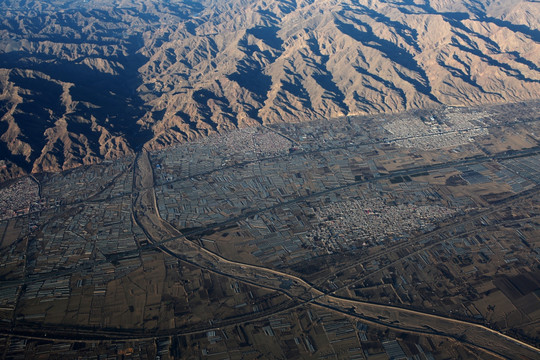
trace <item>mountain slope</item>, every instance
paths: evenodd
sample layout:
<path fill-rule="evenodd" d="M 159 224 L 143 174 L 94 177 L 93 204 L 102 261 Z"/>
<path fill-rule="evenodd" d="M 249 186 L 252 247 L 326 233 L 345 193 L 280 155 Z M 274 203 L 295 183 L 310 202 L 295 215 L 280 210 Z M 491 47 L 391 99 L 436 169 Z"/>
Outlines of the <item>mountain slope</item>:
<path fill-rule="evenodd" d="M 0 153 L 4 162 L 4 173 L 26 171 L 53 171 L 128 154 L 144 145 L 155 148 L 234 128 L 261 123 L 304 121 L 348 115 L 403 111 L 445 105 L 463 106 L 536 99 L 540 91 L 540 3 L 533 1 L 414 0 L 394 1 L 372 0 L 273 0 L 192 1 L 108 0 L 59 2 L 9 0 L 0 4 L 0 10 L 7 15 L 0 22 Z"/>

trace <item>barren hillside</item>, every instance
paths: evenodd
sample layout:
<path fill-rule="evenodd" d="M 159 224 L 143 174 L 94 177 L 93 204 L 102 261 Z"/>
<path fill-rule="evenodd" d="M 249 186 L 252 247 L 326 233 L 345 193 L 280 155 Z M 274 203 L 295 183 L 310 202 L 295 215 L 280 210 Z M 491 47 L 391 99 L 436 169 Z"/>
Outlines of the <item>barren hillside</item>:
<path fill-rule="evenodd" d="M 1 3 L 0 36 L 0 162 L 0 180 L 24 172 L 55 171 L 129 154 L 144 145 L 155 148 L 234 128 L 260 123 L 294 122 L 359 114 L 405 111 L 411 109 L 451 105 L 463 106 L 535 99 L 540 92 L 540 3 L 536 1 L 506 0 L 387 0 L 234 0 L 168 1 L 134 0 L 35 1 L 7 0 Z"/>

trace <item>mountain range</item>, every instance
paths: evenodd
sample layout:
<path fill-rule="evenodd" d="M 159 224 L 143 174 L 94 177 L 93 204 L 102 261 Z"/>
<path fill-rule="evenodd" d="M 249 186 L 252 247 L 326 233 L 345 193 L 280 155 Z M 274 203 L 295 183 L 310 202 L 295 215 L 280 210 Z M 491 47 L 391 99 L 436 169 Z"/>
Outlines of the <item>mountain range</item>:
<path fill-rule="evenodd" d="M 540 92 L 540 2 L 520 0 L 286 0 L 69 0 L 4 0 L 0 5 L 0 100 L 0 181 L 29 172 L 58 171 L 132 154 L 143 147 L 154 149 L 241 127 L 280 122 L 296 122 L 447 106 L 471 106 L 538 99 Z"/>

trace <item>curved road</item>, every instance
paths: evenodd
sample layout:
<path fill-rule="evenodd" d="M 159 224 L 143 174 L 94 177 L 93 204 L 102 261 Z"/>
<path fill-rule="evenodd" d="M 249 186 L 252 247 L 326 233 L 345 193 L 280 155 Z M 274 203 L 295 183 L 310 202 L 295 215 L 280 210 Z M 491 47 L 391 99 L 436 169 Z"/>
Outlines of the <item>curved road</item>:
<path fill-rule="evenodd" d="M 200 229 L 183 234 L 161 218 L 157 206 L 154 185 L 153 170 L 147 152 L 143 150 L 136 157 L 133 168 L 132 211 L 133 219 L 145 233 L 152 245 L 138 250 L 140 252 L 157 247 L 162 251 L 181 260 L 209 271 L 257 286 L 284 294 L 291 299 L 290 303 L 267 313 L 243 316 L 219 325 L 225 326 L 254 321 L 307 304 L 322 307 L 397 330 L 428 335 L 447 336 L 507 358 L 540 358 L 540 350 L 523 342 L 479 324 L 389 305 L 377 304 L 338 297 L 334 294 L 337 290 L 324 292 L 300 277 L 261 266 L 247 264 L 227 259 L 186 239 L 185 235 L 201 233 Z M 467 159 L 455 163 L 431 165 L 429 169 L 472 163 L 494 159 L 528 156 L 538 153 L 538 147 L 521 152 L 510 154 L 503 154 L 490 158 L 486 157 Z M 306 200 L 302 197 L 267 208 L 254 210 L 219 224 L 212 224 L 212 228 L 232 224 L 243 218 L 295 202 Z M 131 334 L 127 331 L 120 339 L 144 339 L 162 336 L 161 334 Z M 422 171 L 423 167 L 403 170 L 381 177 L 374 180 Z M 311 197 L 357 185 L 362 182 L 354 182 L 311 195 Z M 178 329 L 173 333 L 180 334 L 197 333 L 218 327 L 205 325 L 193 332 Z M 21 328 L 18 336 L 40 338 L 29 329 Z M 286 290 L 280 287 L 284 280 L 291 280 L 292 286 Z M 89 340 L 93 339 L 90 332 L 86 334 L 81 328 L 81 336 Z M 59 340 L 69 338 L 67 331 Z M 48 338 L 51 339 L 55 332 L 52 328 Z M 53 275 L 45 274 L 32 280 Z M 90 202 L 97 198 L 96 194 L 89 199 Z M 0 288 L 15 284 L 3 284 Z M 127 252 L 118 256 L 128 256 Z M 72 269 L 64 272 L 76 271 Z M 536 187 L 533 192 L 538 192 Z"/>
<path fill-rule="evenodd" d="M 524 356 L 532 359 L 540 357 L 540 349 L 479 324 L 459 320 L 389 305 L 376 304 L 338 297 L 329 292 L 325 293 L 299 277 L 264 267 L 229 260 L 200 246 L 194 242 L 187 240 L 184 235 L 161 218 L 157 208 L 154 186 L 149 183 L 153 180 L 153 170 L 147 153 L 145 151 L 136 163 L 134 182 L 138 195 L 133 202 L 133 213 L 137 223 L 143 228 L 150 241 L 163 251 L 182 260 L 229 277 L 268 289 L 279 291 L 303 304 L 310 303 L 344 313 L 350 314 L 353 307 L 355 313 L 366 319 L 378 319 L 379 325 L 410 331 L 415 331 L 457 339 L 465 337 L 467 343 L 509 358 Z M 279 287 L 285 278 L 292 282 L 291 289 L 285 290 Z"/>

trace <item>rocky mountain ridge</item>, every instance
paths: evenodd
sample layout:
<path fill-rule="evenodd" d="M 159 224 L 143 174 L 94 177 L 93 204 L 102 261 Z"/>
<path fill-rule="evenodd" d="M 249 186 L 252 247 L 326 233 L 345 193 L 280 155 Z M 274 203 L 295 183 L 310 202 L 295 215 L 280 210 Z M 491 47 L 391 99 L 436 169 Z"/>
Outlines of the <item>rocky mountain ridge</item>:
<path fill-rule="evenodd" d="M 108 0 L 36 1 L 8 0 L 0 4 L 4 16 L 0 23 L 0 158 L 0 177 L 4 179 L 26 172 L 57 171 L 130 154 L 143 146 L 156 148 L 243 126 L 281 122 L 294 122 L 354 115 L 396 112 L 447 105 L 466 106 L 537 99 L 540 92 L 540 6 L 539 1 L 409 0 L 398 1 L 368 0 L 329 1 L 325 0 L 212 0 L 194 1 Z"/>

